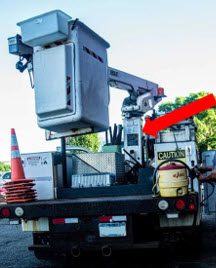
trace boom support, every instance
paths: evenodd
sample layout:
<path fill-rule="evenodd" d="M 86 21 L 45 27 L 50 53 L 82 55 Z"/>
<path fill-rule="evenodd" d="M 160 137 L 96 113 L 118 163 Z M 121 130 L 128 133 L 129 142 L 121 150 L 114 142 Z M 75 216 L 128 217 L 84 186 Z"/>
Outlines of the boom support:
<path fill-rule="evenodd" d="M 158 96 L 158 86 L 157 84 L 113 68 L 109 67 L 109 86 L 128 91 L 129 97 L 125 98 L 122 106 L 122 110 L 124 129 L 124 148 L 126 152 L 125 159 L 129 161 L 136 160 L 139 164 L 143 165 L 143 148 L 142 139 L 143 135 L 142 130 L 143 122 L 142 118 L 145 113 L 154 108 L 155 105 L 160 101 L 163 96 Z"/>

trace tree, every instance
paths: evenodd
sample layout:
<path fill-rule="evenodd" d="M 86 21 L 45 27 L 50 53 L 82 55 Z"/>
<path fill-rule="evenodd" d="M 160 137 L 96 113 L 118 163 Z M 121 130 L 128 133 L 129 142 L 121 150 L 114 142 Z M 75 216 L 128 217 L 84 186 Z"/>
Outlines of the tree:
<path fill-rule="evenodd" d="M 0 172 L 3 172 L 10 171 L 10 169 L 11 169 L 9 164 L 6 164 L 2 162 L 0 162 Z"/>
<path fill-rule="evenodd" d="M 94 133 L 95 134 L 87 134 L 74 137 L 69 138 L 67 142 L 67 145 L 77 146 L 81 146 L 86 148 L 94 152 L 97 152 L 99 150 L 100 146 L 100 140 L 98 134 Z"/>
<path fill-rule="evenodd" d="M 196 135 L 198 147 L 200 151 L 208 150 L 212 149 L 216 149 L 216 107 L 209 109 L 202 112 L 194 116 L 194 120 L 197 126 L 197 133 Z M 192 93 L 188 96 L 184 97 L 177 97 L 174 102 L 166 102 L 160 105 L 159 107 L 159 111 L 161 112 L 165 112 L 166 113 L 192 102 L 209 94 L 209 92 L 202 91 L 197 93 Z"/>

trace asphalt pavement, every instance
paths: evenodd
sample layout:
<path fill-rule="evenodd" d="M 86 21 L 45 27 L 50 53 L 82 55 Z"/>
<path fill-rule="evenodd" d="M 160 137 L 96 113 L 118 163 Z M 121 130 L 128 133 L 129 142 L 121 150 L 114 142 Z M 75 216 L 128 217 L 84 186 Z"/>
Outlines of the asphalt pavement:
<path fill-rule="evenodd" d="M 210 217 L 205 217 L 203 221 L 202 230 L 201 245 L 195 248 L 191 247 L 185 251 L 184 245 L 176 249 L 169 248 L 161 250 L 156 249 L 146 250 L 135 254 L 130 252 L 121 254 L 116 257 L 105 259 L 95 256 L 91 256 L 81 261 L 77 260 L 74 264 L 71 260 L 68 260 L 55 262 L 43 261 L 36 259 L 33 253 L 29 251 L 27 247 L 32 244 L 32 237 L 31 233 L 25 233 L 21 231 L 21 227 L 18 225 L 9 225 L 6 220 L 0 220 L 0 267 L 12 268 L 33 268 L 52 267 L 56 268 L 65 267 L 82 268 L 80 267 L 93 268 L 110 268 L 121 267 L 142 268 L 147 267 L 186 268 L 188 267 L 193 268 L 211 268 L 216 267 L 216 216 L 212 216 Z"/>

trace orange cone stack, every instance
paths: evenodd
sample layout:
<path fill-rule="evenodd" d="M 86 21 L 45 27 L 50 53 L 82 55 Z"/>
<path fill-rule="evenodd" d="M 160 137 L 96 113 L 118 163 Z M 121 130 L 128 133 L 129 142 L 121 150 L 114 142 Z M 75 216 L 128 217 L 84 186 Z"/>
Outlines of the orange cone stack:
<path fill-rule="evenodd" d="M 11 181 L 4 184 L 4 188 L 6 189 L 6 202 L 9 203 L 27 202 L 34 201 L 36 198 L 36 191 L 32 187 L 36 184 L 33 183 L 33 179 L 26 179 L 25 176 L 23 168 L 17 140 L 15 130 L 11 128 Z"/>

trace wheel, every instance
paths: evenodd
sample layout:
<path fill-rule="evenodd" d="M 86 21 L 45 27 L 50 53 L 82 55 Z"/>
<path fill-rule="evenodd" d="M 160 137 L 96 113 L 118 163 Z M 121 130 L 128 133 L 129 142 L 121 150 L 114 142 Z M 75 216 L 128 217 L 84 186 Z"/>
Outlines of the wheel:
<path fill-rule="evenodd" d="M 51 255 L 43 251 L 36 249 L 38 250 L 34 250 L 34 254 L 37 259 L 42 260 L 50 260 L 53 258 L 50 256 Z"/>

